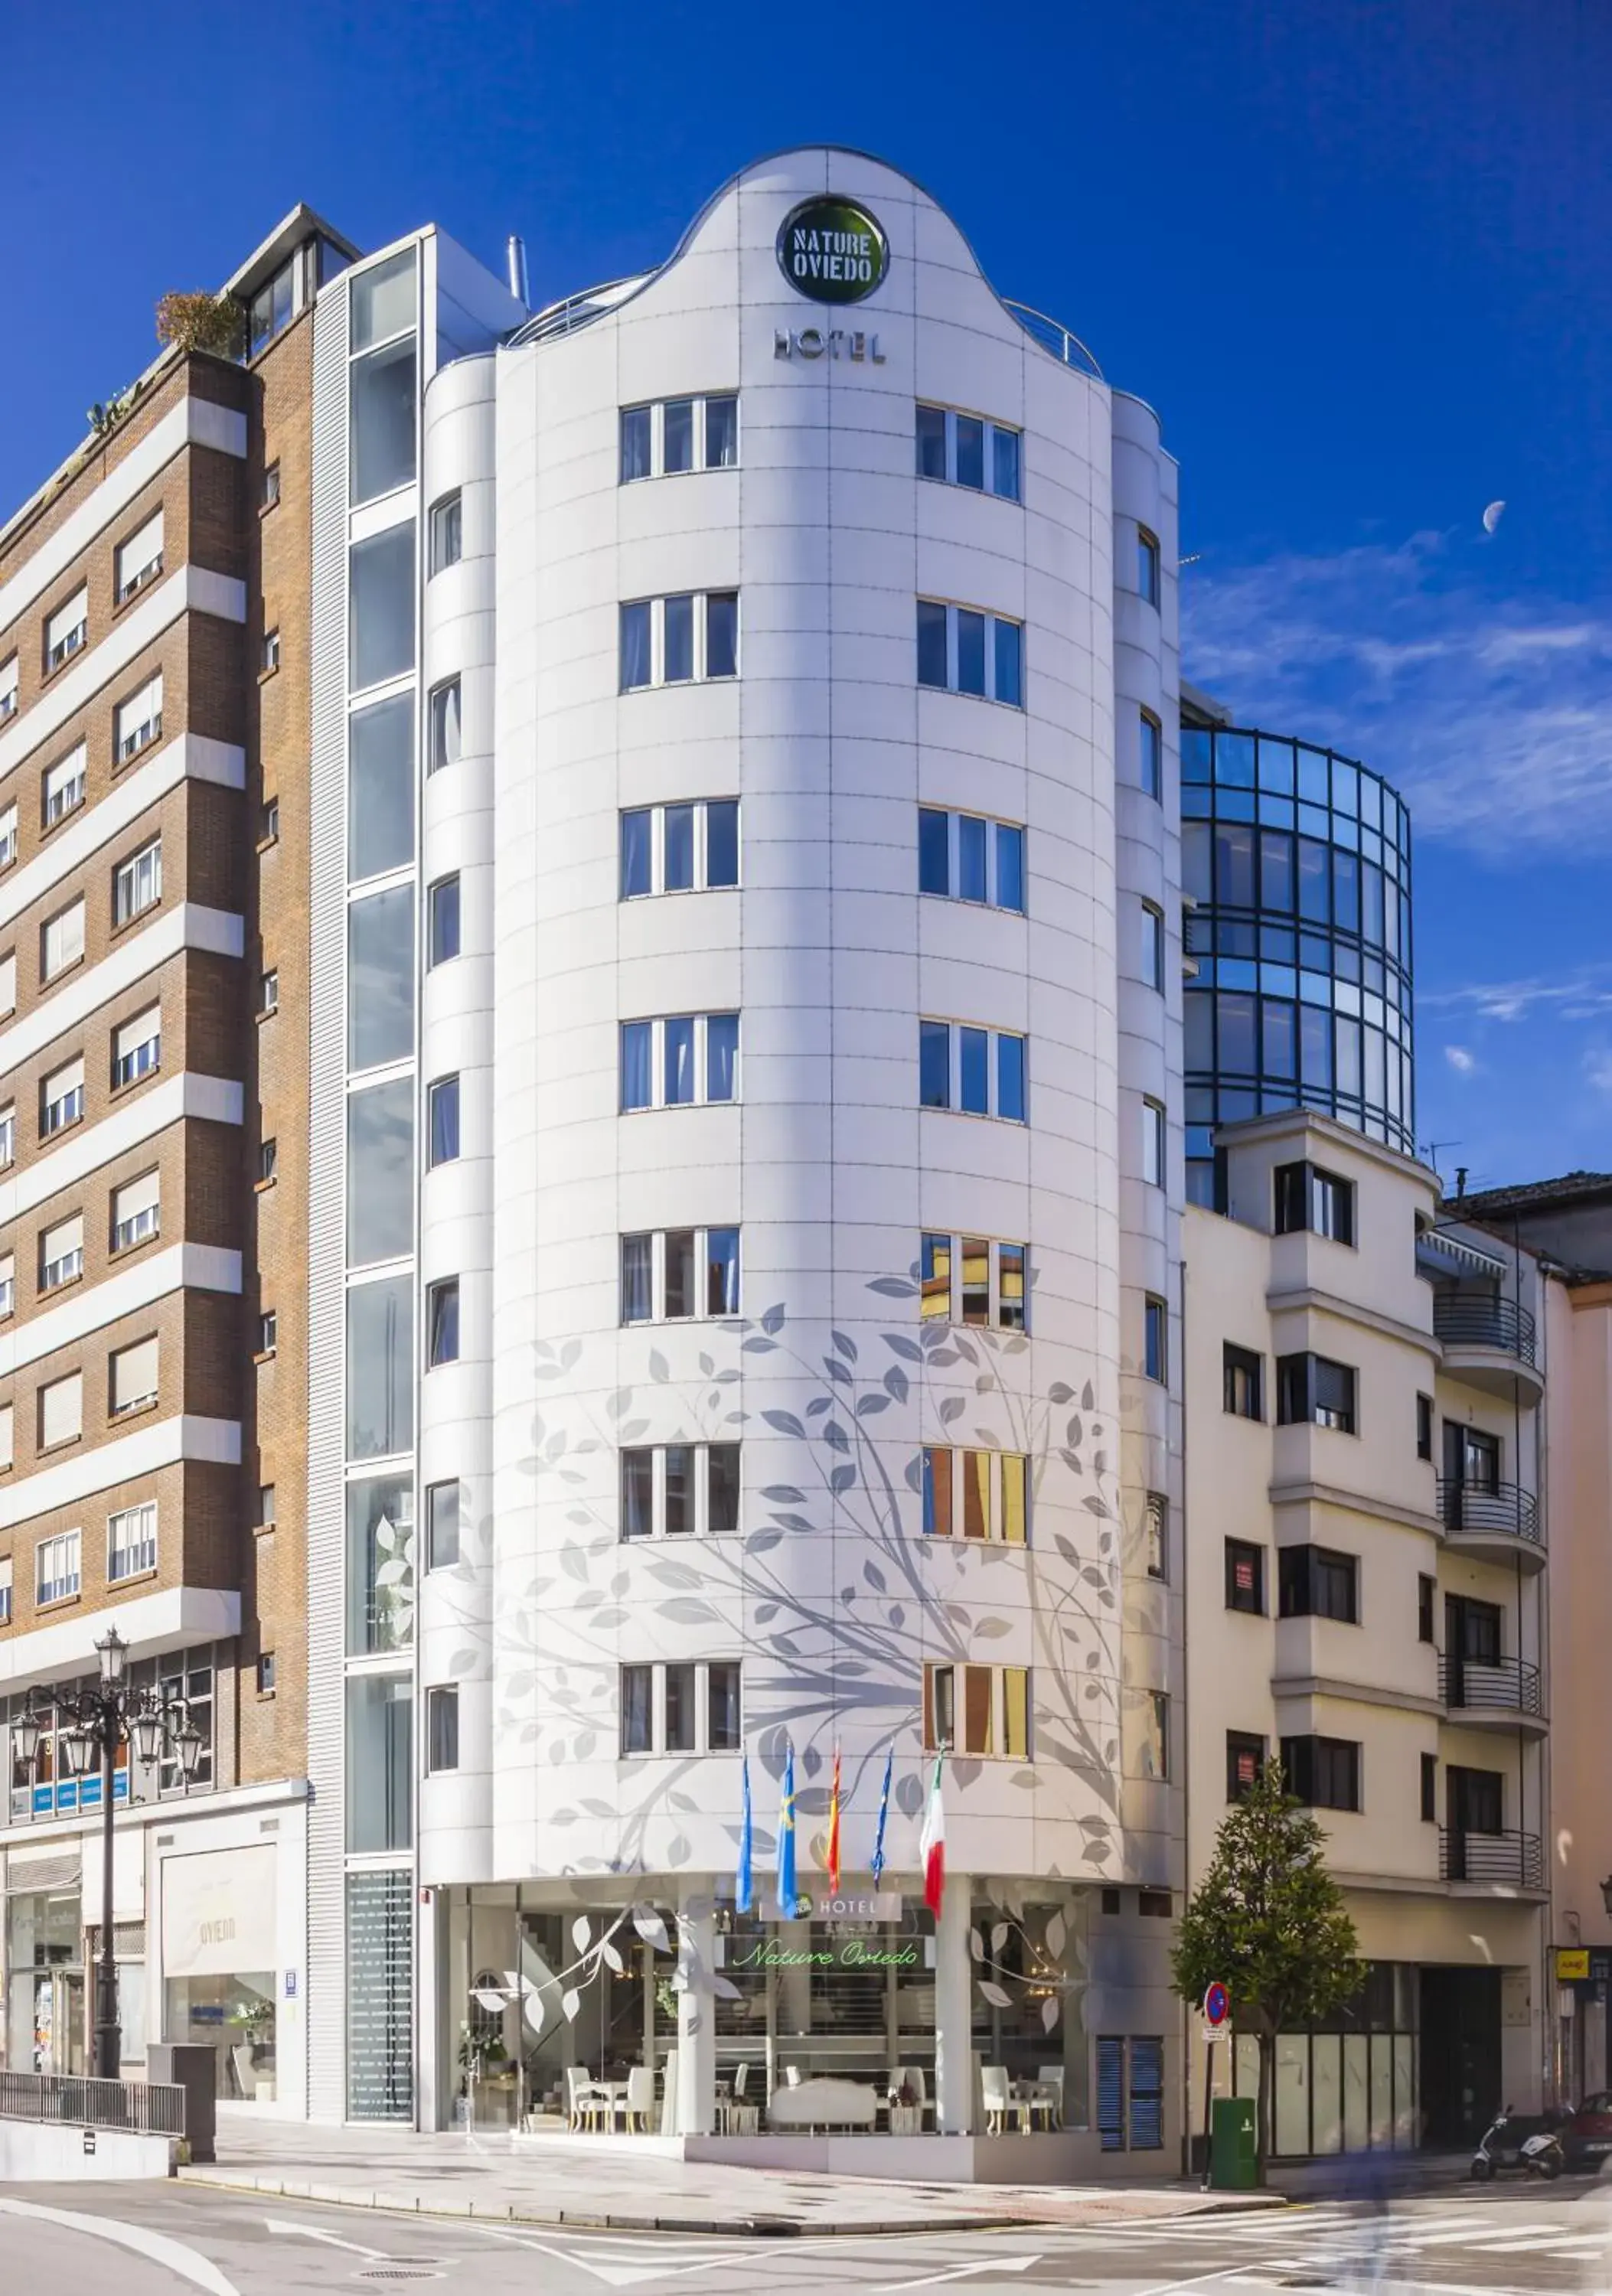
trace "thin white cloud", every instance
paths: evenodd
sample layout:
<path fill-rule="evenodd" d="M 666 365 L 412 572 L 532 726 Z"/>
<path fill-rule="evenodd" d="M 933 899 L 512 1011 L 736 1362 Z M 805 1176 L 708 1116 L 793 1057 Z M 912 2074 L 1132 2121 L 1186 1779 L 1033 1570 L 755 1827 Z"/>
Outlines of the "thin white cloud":
<path fill-rule="evenodd" d="M 1183 581 L 1184 667 L 1192 681 L 1225 701 L 1238 720 L 1323 741 L 1380 770 L 1408 797 L 1418 829 L 1493 857 L 1612 851 L 1612 607 L 1603 616 L 1562 602 L 1498 600 L 1479 583 L 1475 558 L 1444 534 L 1415 534 L 1398 545 L 1363 544 L 1326 557 L 1287 554 L 1223 571 L 1205 567 Z"/>
<path fill-rule="evenodd" d="M 1447 1043 L 1443 1048 L 1445 1060 L 1450 1067 L 1461 1076 L 1469 1076 L 1476 1070 L 1478 1063 L 1475 1055 L 1467 1046 Z"/>
<path fill-rule="evenodd" d="M 1568 1022 L 1603 1019 L 1612 1009 L 1612 972 L 1605 968 L 1585 968 L 1567 976 L 1523 978 L 1507 981 L 1467 983 L 1458 988 L 1418 995 L 1418 1009 L 1425 1014 L 1436 1011 L 1462 1013 L 1506 1023 L 1546 1016 Z"/>
<path fill-rule="evenodd" d="M 1602 1046 L 1586 1049 L 1581 1066 L 1585 1081 L 1591 1088 L 1612 1097 L 1612 1047 Z"/>

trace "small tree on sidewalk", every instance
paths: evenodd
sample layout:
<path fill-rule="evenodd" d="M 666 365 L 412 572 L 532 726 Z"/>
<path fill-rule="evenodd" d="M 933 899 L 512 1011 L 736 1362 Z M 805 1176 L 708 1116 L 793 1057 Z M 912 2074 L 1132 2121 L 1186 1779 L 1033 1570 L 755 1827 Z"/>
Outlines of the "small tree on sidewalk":
<path fill-rule="evenodd" d="M 1323 1859 L 1325 1835 L 1316 1818 L 1285 1789 L 1279 1765 L 1272 1762 L 1221 1824 L 1211 1865 L 1183 1913 L 1172 1960 L 1175 1989 L 1194 2006 L 1214 1980 L 1224 1982 L 1231 1997 L 1233 2030 L 1255 2035 L 1259 2049 L 1257 2134 L 1261 2176 L 1270 2152 L 1274 2044 L 1278 2032 L 1302 2029 L 1337 2011 L 1365 1981 L 1353 1924 Z"/>

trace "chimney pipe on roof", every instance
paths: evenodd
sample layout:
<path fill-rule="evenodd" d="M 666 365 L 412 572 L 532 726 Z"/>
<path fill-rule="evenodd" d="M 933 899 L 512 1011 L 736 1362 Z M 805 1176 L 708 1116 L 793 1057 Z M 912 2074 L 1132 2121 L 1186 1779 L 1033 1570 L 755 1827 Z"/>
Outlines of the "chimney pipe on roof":
<path fill-rule="evenodd" d="M 1461 1166 L 1457 1168 L 1456 1178 L 1457 1182 L 1457 1201 L 1465 1198 L 1468 1167 Z"/>
<path fill-rule="evenodd" d="M 522 237 L 510 234 L 506 242 L 506 274 L 509 291 L 528 310 L 530 302 L 526 253 Z"/>

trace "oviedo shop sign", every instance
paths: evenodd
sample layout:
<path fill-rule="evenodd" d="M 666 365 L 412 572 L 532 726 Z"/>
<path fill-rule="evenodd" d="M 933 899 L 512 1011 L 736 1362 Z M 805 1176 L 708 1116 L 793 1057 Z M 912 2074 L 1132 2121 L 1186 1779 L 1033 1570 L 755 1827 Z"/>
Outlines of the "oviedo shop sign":
<path fill-rule="evenodd" d="M 792 287 L 809 299 L 824 304 L 848 305 L 861 301 L 881 286 L 888 271 L 889 248 L 883 228 L 868 210 L 855 202 L 835 195 L 817 195 L 798 204 L 785 217 L 776 240 L 778 264 Z"/>
<path fill-rule="evenodd" d="M 764 1939 L 727 1957 L 729 1969 L 805 1968 L 907 1968 L 923 1965 L 923 1939 L 912 1937 L 887 1946 L 849 1937 L 828 1948 L 816 1949 L 789 1948 L 774 1939 Z"/>

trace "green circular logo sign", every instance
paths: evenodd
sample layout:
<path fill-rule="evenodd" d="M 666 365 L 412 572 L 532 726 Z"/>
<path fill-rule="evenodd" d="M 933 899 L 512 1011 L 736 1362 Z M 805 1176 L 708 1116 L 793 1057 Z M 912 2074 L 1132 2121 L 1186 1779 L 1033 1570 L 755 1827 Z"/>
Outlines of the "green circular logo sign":
<path fill-rule="evenodd" d="M 787 215 L 777 238 L 778 264 L 789 283 L 806 298 L 826 304 L 848 305 L 865 299 L 883 283 L 888 270 L 889 249 L 883 229 L 870 212 L 851 201 L 825 194 L 802 201 Z"/>

